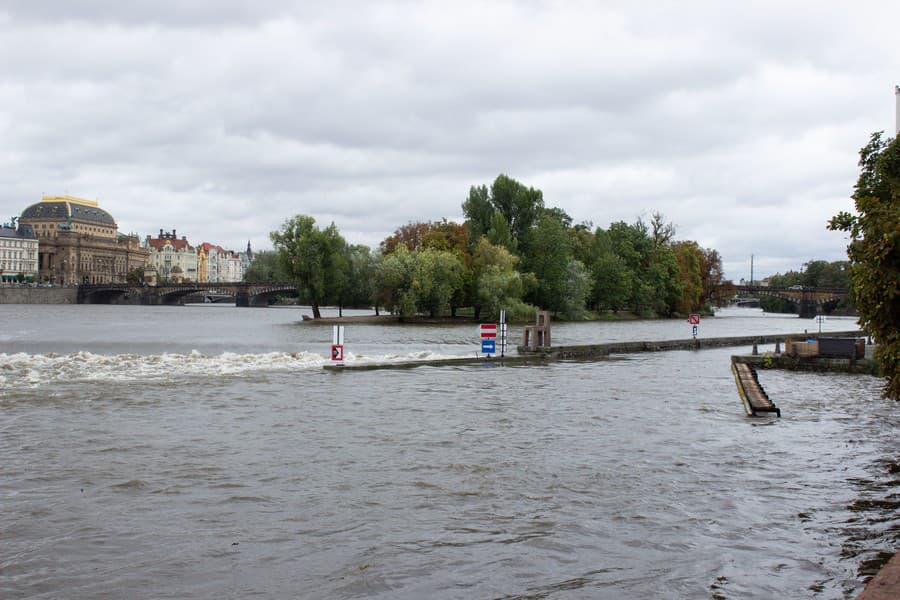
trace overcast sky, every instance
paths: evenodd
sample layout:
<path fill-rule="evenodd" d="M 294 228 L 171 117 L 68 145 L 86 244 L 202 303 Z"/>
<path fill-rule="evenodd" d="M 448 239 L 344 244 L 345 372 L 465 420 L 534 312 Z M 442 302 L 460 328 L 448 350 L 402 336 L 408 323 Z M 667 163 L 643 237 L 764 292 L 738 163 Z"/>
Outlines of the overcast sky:
<path fill-rule="evenodd" d="M 757 277 L 798 268 L 811 259 L 844 260 L 846 238 L 824 228 L 829 216 L 852 207 L 849 197 L 858 172 L 858 152 L 873 131 L 895 132 L 895 85 L 900 83 L 900 2 L 483 2 L 456 2 L 120 1 L 0 1 L 0 214 L 4 221 L 47 195 L 68 194 L 96 200 L 117 220 L 120 230 L 145 236 L 174 228 L 192 243 L 210 242 L 238 250 L 271 248 L 269 233 L 298 212 L 314 216 L 322 227 L 333 221 L 348 241 L 372 246 L 409 221 L 462 220 L 461 206 L 471 185 L 489 184 L 500 172 L 543 191 L 546 204 L 600 227 L 660 212 L 677 226 L 677 239 L 692 239 L 721 253 L 729 279 L 748 278 L 752 253 Z"/>

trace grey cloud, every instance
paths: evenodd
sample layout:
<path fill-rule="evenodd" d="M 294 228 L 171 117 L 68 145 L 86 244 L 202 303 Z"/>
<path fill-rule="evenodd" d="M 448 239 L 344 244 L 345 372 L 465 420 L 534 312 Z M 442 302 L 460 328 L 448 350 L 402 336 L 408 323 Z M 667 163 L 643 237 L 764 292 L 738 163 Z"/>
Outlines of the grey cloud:
<path fill-rule="evenodd" d="M 145 234 L 173 226 L 196 241 L 211 241 L 233 247 L 268 245 L 268 233 L 297 211 L 312 214 L 321 224 L 333 221 L 350 241 L 375 244 L 407 221 L 458 218 L 469 186 L 490 182 L 501 171 L 544 190 L 547 203 L 600 226 L 659 210 L 679 225 L 679 235 L 716 247 L 735 270 L 753 253 L 771 252 L 780 261 L 840 257 L 845 245 L 821 225 L 848 196 L 856 175 L 856 152 L 872 130 L 892 128 L 892 78 L 900 71 L 888 24 L 900 16 L 891 3 L 858 8 L 867 28 L 854 27 L 841 8 L 768 5 L 745 6 L 690 2 L 673 8 L 584 3 L 359 3 L 315 4 L 220 2 L 58 3 L 0 3 L 0 161 L 2 210 L 14 215 L 44 192 L 99 197 L 124 228 Z M 805 245 L 789 242 L 795 233 L 807 237 Z"/>

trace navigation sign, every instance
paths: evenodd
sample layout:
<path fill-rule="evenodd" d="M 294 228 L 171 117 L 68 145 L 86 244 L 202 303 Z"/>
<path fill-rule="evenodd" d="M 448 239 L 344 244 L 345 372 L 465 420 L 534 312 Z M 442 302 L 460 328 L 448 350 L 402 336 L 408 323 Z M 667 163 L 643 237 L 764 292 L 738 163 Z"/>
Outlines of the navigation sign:
<path fill-rule="evenodd" d="M 698 325 L 700 324 L 701 316 L 700 314 L 690 314 L 689 318 L 688 322 L 692 325 Z"/>
<path fill-rule="evenodd" d="M 696 338 L 698 333 L 698 325 L 693 325 L 693 329 L 692 334 L 694 338 Z"/>
<path fill-rule="evenodd" d="M 495 339 L 482 339 L 481 345 L 482 353 L 487 354 L 496 354 L 496 343 Z"/>
<path fill-rule="evenodd" d="M 493 324 L 481 324 L 480 329 L 480 335 L 482 339 L 492 339 L 497 337 L 497 325 L 492 323 Z"/>
<path fill-rule="evenodd" d="M 344 359 L 344 326 L 335 325 L 333 328 L 333 339 L 331 349 L 331 360 L 337 362 L 342 362 Z"/>

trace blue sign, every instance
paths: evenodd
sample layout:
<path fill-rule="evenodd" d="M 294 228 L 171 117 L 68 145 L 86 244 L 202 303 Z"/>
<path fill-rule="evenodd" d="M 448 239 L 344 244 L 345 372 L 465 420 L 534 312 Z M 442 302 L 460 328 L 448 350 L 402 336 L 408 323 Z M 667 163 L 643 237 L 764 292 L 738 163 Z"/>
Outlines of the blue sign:
<path fill-rule="evenodd" d="M 482 344 L 481 349 L 482 353 L 488 354 L 492 354 L 496 353 L 496 343 L 494 339 L 483 339 L 481 343 Z"/>
<path fill-rule="evenodd" d="M 696 337 L 698 333 L 698 327 L 697 325 L 693 325 L 693 332 L 692 330 L 693 337 Z"/>

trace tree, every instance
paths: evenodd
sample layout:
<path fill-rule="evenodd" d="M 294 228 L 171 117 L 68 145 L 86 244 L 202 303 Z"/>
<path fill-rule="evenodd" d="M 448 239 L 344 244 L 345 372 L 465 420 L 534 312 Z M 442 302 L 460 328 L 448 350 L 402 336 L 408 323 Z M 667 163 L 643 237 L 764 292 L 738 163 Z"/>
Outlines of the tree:
<path fill-rule="evenodd" d="M 726 305 L 730 299 L 734 296 L 733 284 L 729 281 L 726 286 L 721 257 L 715 249 L 704 249 L 705 259 L 705 268 L 702 280 L 703 291 L 701 301 L 704 305 L 708 303 L 718 307 Z"/>
<path fill-rule="evenodd" d="M 495 212 L 495 210 L 491 202 L 487 187 L 483 185 L 479 187 L 475 186 L 471 187 L 467 199 L 463 202 L 462 207 L 470 234 L 470 239 L 475 243 L 480 239 L 482 235 L 486 235 L 491 227 L 491 220 Z"/>
<path fill-rule="evenodd" d="M 347 271 L 343 287 L 340 292 L 338 304 L 341 316 L 343 306 L 360 307 L 367 307 L 372 305 L 375 300 L 374 275 L 375 267 L 375 261 L 368 246 L 362 245 L 349 245 L 344 248 L 344 255 L 347 266 Z"/>
<path fill-rule="evenodd" d="M 514 255 L 505 246 L 493 244 L 483 235 L 474 250 L 472 261 L 473 267 L 475 319 L 483 317 L 488 319 L 497 318 L 501 309 L 505 309 L 510 320 L 522 320 L 533 312 L 523 303 L 522 296 L 536 283 L 532 274 L 522 275 L 515 268 L 520 259 Z"/>
<path fill-rule="evenodd" d="M 525 270 L 534 273 L 539 283 L 533 294 L 534 304 L 543 308 L 554 311 L 562 311 L 567 290 L 567 280 L 569 273 L 568 264 L 572 257 L 570 238 L 564 224 L 552 214 L 543 214 L 536 227 L 529 232 L 527 247 L 534 251 L 523 256 Z"/>
<path fill-rule="evenodd" d="M 454 298 L 459 298 L 459 293 L 463 288 L 465 266 L 456 253 L 446 251 L 427 248 L 415 254 L 416 276 L 414 283 L 418 308 L 433 317 L 452 311 Z"/>
<path fill-rule="evenodd" d="M 571 258 L 566 265 L 565 291 L 559 302 L 558 309 L 561 317 L 570 320 L 577 320 L 586 318 L 586 305 L 592 289 L 592 281 L 591 274 L 582 262 Z"/>
<path fill-rule="evenodd" d="M 290 279 L 286 274 L 282 273 L 278 253 L 274 251 L 262 251 L 254 253 L 254 258 L 247 269 L 244 274 L 244 281 L 248 283 L 262 283 L 281 282 Z"/>
<path fill-rule="evenodd" d="M 850 236 L 848 254 L 851 264 L 851 279 L 861 325 L 874 337 L 877 344 L 875 356 L 887 381 L 884 391 L 885 396 L 900 401 L 900 291 L 900 182 L 900 138 L 882 140 L 882 132 L 873 133 L 868 144 L 860 150 L 861 172 L 852 195 L 857 215 L 842 211 L 829 221 L 828 229 L 848 232 Z"/>
<path fill-rule="evenodd" d="M 463 212 L 470 231 L 470 239 L 474 245 L 482 235 L 487 235 L 492 243 L 504 245 L 513 252 L 524 250 L 528 234 L 544 210 L 543 195 L 541 191 L 528 187 L 501 173 L 494 181 L 489 189 L 484 186 L 470 188 L 469 195 L 462 205 Z M 505 225 L 500 225 L 501 220 Z"/>
<path fill-rule="evenodd" d="M 398 228 L 393 235 L 381 242 L 381 252 L 386 255 L 392 253 L 400 244 L 404 245 L 412 252 L 427 248 L 457 252 L 462 256 L 468 253 L 469 239 L 469 231 L 466 225 L 450 221 L 445 218 L 439 221 L 429 222 L 412 222 Z"/>
<path fill-rule="evenodd" d="M 127 272 L 126 277 L 126 281 L 129 285 L 133 285 L 138 286 L 143 285 L 144 281 L 145 273 L 144 267 L 137 267 Z"/>
<path fill-rule="evenodd" d="M 279 255 L 279 262 L 283 270 L 297 285 L 299 296 L 309 301 L 315 318 L 321 318 L 320 305 L 326 302 L 337 298 L 345 282 L 347 266 L 343 250 L 346 244 L 333 223 L 324 230 L 320 230 L 315 224 L 314 218 L 306 215 L 298 215 L 284 222 L 280 231 L 270 232 L 270 237 Z"/>
<path fill-rule="evenodd" d="M 672 248 L 678 263 L 682 285 L 682 293 L 675 306 L 675 310 L 681 314 L 688 314 L 698 310 L 702 307 L 703 289 L 703 279 L 705 268 L 705 255 L 697 243 L 693 241 L 681 241 L 673 244 Z"/>
<path fill-rule="evenodd" d="M 414 288 L 416 273 L 415 257 L 405 245 L 400 245 L 390 254 L 382 257 L 376 268 L 376 280 L 381 302 L 392 314 L 398 314 L 402 317 L 408 317 L 416 314 L 417 298 Z"/>
<path fill-rule="evenodd" d="M 527 242 L 528 232 L 537 221 L 543 211 L 544 205 L 542 192 L 530 187 L 526 188 L 523 184 L 501 173 L 491 185 L 491 204 L 504 218 L 507 223 L 513 240 L 518 246 L 520 250 L 524 250 L 524 246 Z"/>

